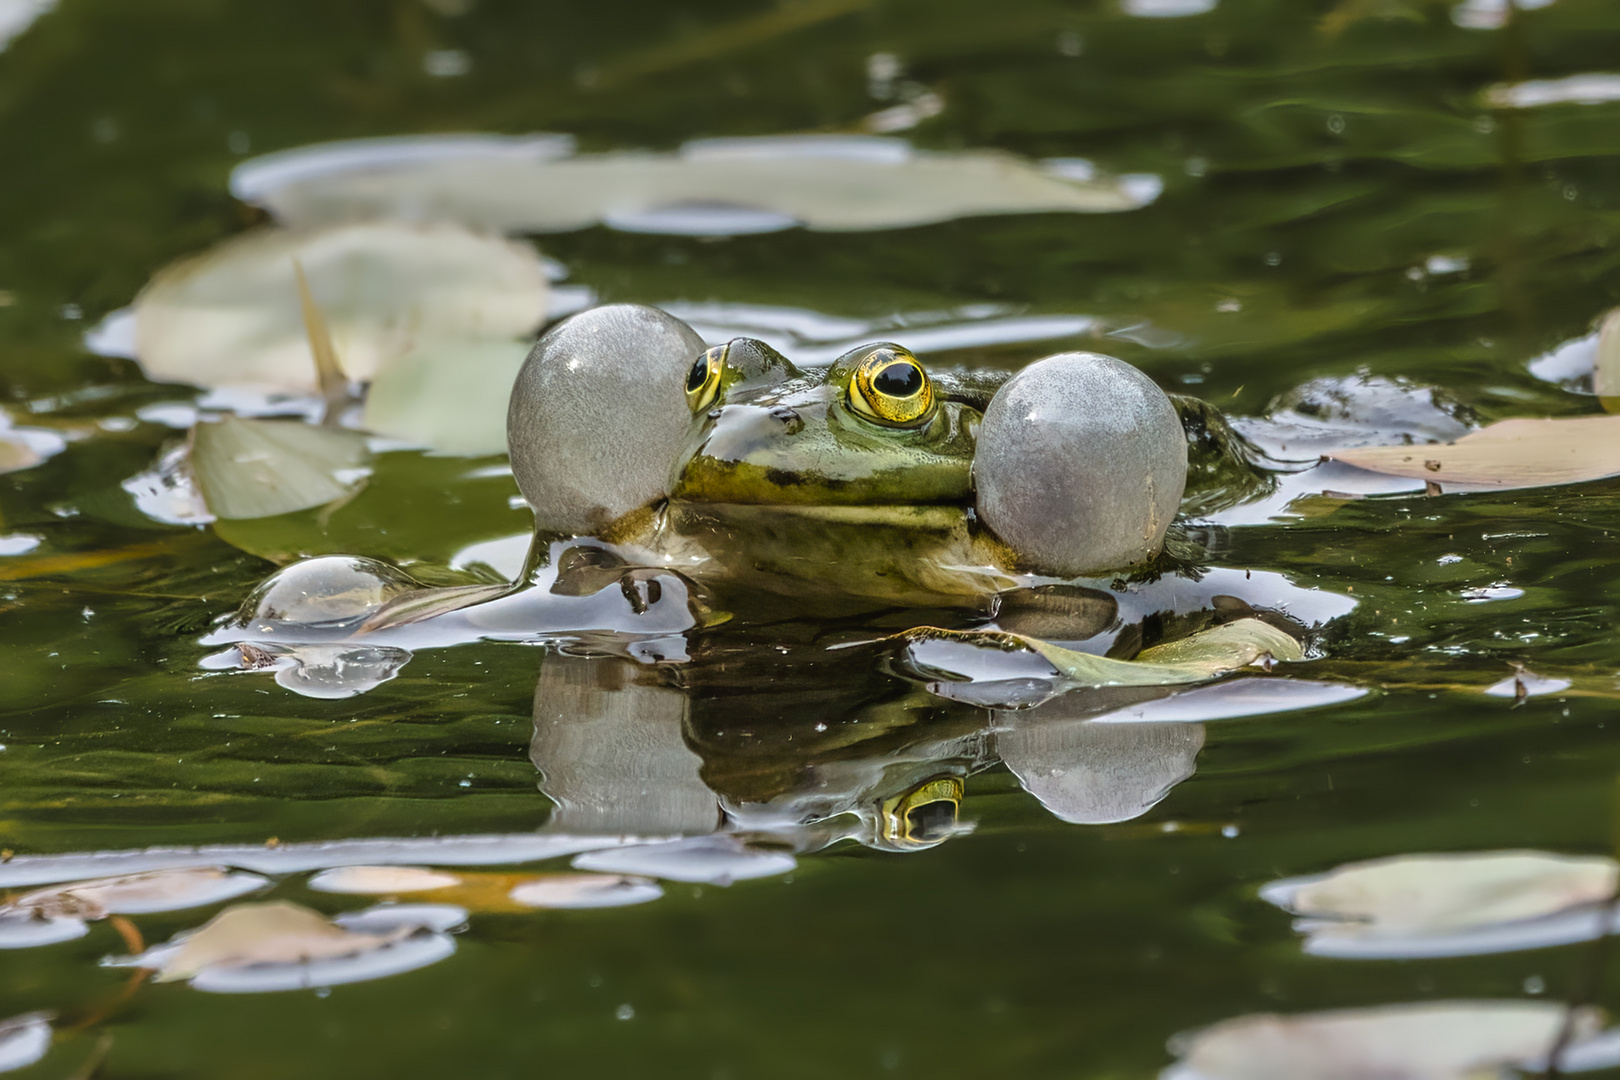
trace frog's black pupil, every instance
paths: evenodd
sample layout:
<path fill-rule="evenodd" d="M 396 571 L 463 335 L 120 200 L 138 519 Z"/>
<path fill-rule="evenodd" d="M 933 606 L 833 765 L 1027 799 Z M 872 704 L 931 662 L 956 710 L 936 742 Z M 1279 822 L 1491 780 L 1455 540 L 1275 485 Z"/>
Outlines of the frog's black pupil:
<path fill-rule="evenodd" d="M 886 366 L 876 373 L 872 381 L 874 388 L 884 395 L 899 398 L 911 397 L 921 390 L 923 383 L 921 371 L 913 364 L 897 361 Z"/>
<path fill-rule="evenodd" d="M 944 800 L 937 800 L 910 809 L 905 816 L 911 839 L 928 842 L 945 838 L 953 831 L 956 823 L 956 807 L 954 803 Z"/>
<path fill-rule="evenodd" d="M 686 386 L 689 393 L 695 393 L 703 388 L 708 376 L 708 357 L 706 353 L 699 357 L 689 372 Z"/>

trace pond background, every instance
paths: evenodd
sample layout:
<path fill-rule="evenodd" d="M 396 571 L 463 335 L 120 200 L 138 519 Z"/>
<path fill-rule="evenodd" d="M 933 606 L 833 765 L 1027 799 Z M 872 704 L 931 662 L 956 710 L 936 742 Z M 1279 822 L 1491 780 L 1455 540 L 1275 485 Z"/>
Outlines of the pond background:
<path fill-rule="evenodd" d="M 859 130 L 870 114 L 931 92 L 944 108 L 901 134 L 922 148 L 994 148 L 1162 177 L 1161 198 L 1129 214 L 996 216 L 884 233 L 783 233 L 716 240 L 588 230 L 540 238 L 541 249 L 606 301 L 782 304 L 855 318 L 994 302 L 1019 312 L 1093 315 L 1121 332 L 1082 344 L 1139 364 L 1158 381 L 1246 415 L 1308 378 L 1366 370 L 1442 386 L 1484 418 L 1591 413 L 1595 402 L 1530 376 L 1526 361 L 1583 334 L 1620 296 L 1620 103 L 1493 110 L 1482 96 L 1493 84 L 1615 69 L 1620 52 L 1620 4 L 1563 0 L 1481 30 L 1446 2 L 1226 0 L 1208 14 L 1143 19 L 1107 3 L 804 0 L 799 5 L 370 0 L 356 3 L 63 0 L 0 53 L 0 400 L 17 421 L 70 433 L 64 453 L 0 479 L 0 533 L 39 536 L 39 547 L 0 564 L 0 847 L 31 854 L 155 845 L 533 830 L 550 812 L 527 754 L 539 649 L 495 642 L 420 653 L 395 681 L 345 702 L 299 699 L 260 676 L 202 676 L 198 636 L 272 568 L 212 534 L 148 520 L 120 487 L 175 435 L 135 411 L 194 391 L 146 382 L 134 363 L 89 355 L 82 331 L 131 298 L 153 271 L 257 221 L 226 192 L 229 170 L 246 156 L 330 139 L 433 131 L 569 132 L 583 149 L 672 148 L 691 137 Z M 1285 915 L 1255 898 L 1260 883 L 1385 854 L 1515 848 L 1612 853 L 1620 748 L 1612 694 L 1501 699 L 1479 693 L 1518 664 L 1614 679 L 1620 484 L 1610 481 L 1546 491 L 1380 500 L 1230 532 L 1217 565 L 1268 570 L 1360 600 L 1303 674 L 1378 687 L 1347 705 L 1210 724 L 1196 774 L 1141 820 L 1094 828 L 1057 822 L 1001 768 L 971 778 L 963 811 L 975 832 L 907 857 L 847 845 L 803 858 L 794 874 L 722 888 L 672 885 L 663 901 L 639 908 L 478 917 L 447 962 L 394 979 L 315 992 L 233 998 L 153 985 L 97 1025 L 114 1036 L 98 1076 L 604 1075 L 1149 1077 L 1170 1063 L 1169 1036 L 1232 1016 L 1438 999 L 1564 996 L 1582 979 L 1582 947 L 1440 961 L 1336 961 L 1303 956 Z M 400 452 L 384 456 L 341 541 L 357 554 L 426 559 L 528 526 L 492 463 Z M 126 978 L 95 963 L 122 946 L 103 923 L 84 940 L 0 955 L 0 1017 L 42 1008 L 86 1016 Z M 1017 366 L 1050 349 L 1010 346 L 953 353 L 952 362 Z M 69 1076 L 93 1040 L 80 1037 L 19 1076 Z M 141 920 L 149 941 L 201 921 L 187 913 Z M 277 892 L 327 910 L 346 906 L 291 882 Z M 879 52 L 899 59 L 891 87 L 872 75 Z M 1598 1000 L 1620 1003 L 1620 972 L 1609 972 Z M 1492 603 L 1469 599 L 1485 587 L 1523 591 Z"/>

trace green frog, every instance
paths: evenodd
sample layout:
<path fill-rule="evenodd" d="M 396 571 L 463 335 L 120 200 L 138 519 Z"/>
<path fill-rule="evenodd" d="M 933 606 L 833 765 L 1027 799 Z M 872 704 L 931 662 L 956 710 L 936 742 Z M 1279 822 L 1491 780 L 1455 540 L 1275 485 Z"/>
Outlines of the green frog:
<path fill-rule="evenodd" d="M 881 342 L 854 348 L 823 370 L 802 370 L 762 341 L 742 338 L 711 348 L 680 320 L 650 307 L 612 304 L 576 316 L 540 339 L 517 378 L 508 411 L 508 438 L 514 475 L 542 534 L 599 536 L 642 563 L 672 567 L 704 584 L 919 605 L 995 595 L 1028 582 L 1131 568 L 1157 557 L 1184 493 L 1188 471 L 1188 441 L 1177 405 L 1146 376 L 1118 360 L 1088 352 L 1050 356 L 1016 374 L 933 372 L 900 344 Z"/>

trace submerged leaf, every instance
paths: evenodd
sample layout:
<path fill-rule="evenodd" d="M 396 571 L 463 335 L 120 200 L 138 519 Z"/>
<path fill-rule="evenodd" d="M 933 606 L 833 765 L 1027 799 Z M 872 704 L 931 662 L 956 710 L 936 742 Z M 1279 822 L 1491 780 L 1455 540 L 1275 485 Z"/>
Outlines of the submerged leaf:
<path fill-rule="evenodd" d="M 359 469 L 366 457 L 364 437 L 356 432 L 323 429 L 296 421 L 245 419 L 227 415 L 217 421 L 200 422 L 193 430 L 191 467 L 208 510 L 221 519 L 244 519 L 274 516 L 325 504 L 352 493 L 362 475 Z"/>
<path fill-rule="evenodd" d="M 1518 418 L 1500 421 L 1447 444 L 1427 446 L 1389 446 L 1333 451 L 1328 458 L 1376 472 L 1425 481 L 1506 488 L 1546 486 L 1581 482 L 1620 475 L 1620 416 L 1592 416 L 1571 418 L 1541 419 Z"/>
<path fill-rule="evenodd" d="M 570 231 L 601 223 L 629 231 L 718 235 L 768 231 L 796 226 L 835 231 L 909 227 L 980 214 L 1125 211 L 1152 201 L 1153 185 L 1069 176 L 1060 162 L 1049 167 L 998 151 L 918 152 L 903 140 L 873 137 L 800 135 L 698 140 L 672 154 L 621 152 L 574 155 L 557 143 L 533 136 L 511 139 L 460 135 L 334 143 L 281 152 L 243 164 L 231 177 L 237 197 L 269 208 L 281 221 L 301 226 L 377 216 L 434 218 L 517 233 Z"/>
<path fill-rule="evenodd" d="M 423 338 L 504 339 L 528 335 L 542 322 L 547 310 L 548 280 L 539 258 L 530 246 L 482 235 L 452 224 L 413 224 L 385 221 L 307 230 L 264 229 L 231 239 L 211 251 L 161 270 L 134 301 L 138 360 L 151 379 L 205 385 L 252 384 L 311 393 L 319 388 L 294 263 L 303 269 L 346 377 L 363 382 Z"/>
<path fill-rule="evenodd" d="M 1011 650 L 1031 650 L 1047 660 L 1057 671 L 1075 684 L 1087 686 L 1162 686 L 1200 682 L 1254 663 L 1268 656 L 1274 660 L 1291 661 L 1304 657 L 1300 645 L 1293 637 L 1256 618 L 1242 618 L 1145 650 L 1132 660 L 1121 660 L 1067 649 L 1028 636 L 1000 631 L 948 631 L 930 627 L 917 628 L 898 636 L 909 642 L 945 639 Z"/>

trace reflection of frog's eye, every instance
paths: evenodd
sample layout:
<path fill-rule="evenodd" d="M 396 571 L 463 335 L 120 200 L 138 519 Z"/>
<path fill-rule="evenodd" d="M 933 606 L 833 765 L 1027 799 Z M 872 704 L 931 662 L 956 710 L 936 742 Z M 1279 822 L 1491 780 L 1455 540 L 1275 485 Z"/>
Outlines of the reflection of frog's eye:
<path fill-rule="evenodd" d="M 901 848 L 927 848 L 941 843 L 956 832 L 958 813 L 964 790 L 960 777 L 947 776 L 930 780 L 903 794 L 885 801 L 882 807 L 881 830 L 883 839 Z"/>
<path fill-rule="evenodd" d="M 721 375 L 728 346 L 723 344 L 707 350 L 697 358 L 688 374 L 685 387 L 687 399 L 691 409 L 695 414 L 708 407 L 714 400 L 720 385 Z"/>
<path fill-rule="evenodd" d="M 864 417 L 892 426 L 912 426 L 924 422 L 932 416 L 934 409 L 933 389 L 925 371 L 915 357 L 902 349 L 886 347 L 876 349 L 857 364 L 850 379 L 848 401 L 851 408 Z"/>

